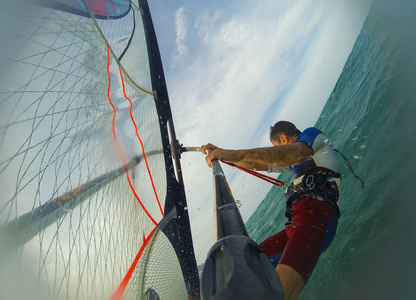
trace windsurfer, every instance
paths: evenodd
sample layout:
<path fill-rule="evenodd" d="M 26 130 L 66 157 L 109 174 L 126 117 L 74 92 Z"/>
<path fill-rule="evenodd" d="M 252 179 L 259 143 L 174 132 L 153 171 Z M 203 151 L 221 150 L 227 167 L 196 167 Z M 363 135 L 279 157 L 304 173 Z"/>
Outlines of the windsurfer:
<path fill-rule="evenodd" d="M 335 236 L 339 215 L 338 201 L 339 195 L 340 179 L 339 168 L 333 147 L 328 138 L 318 129 L 313 127 L 307 128 L 301 133 L 292 122 L 280 121 L 270 128 L 270 141 L 274 146 L 270 147 L 240 150 L 227 150 L 208 144 L 201 147 L 201 151 L 206 154 L 206 162 L 210 167 L 212 160 L 218 159 L 234 163 L 242 167 L 260 171 L 277 172 L 292 172 L 294 180 L 289 186 L 286 192 L 286 215 L 289 219 L 284 229 L 265 240 L 259 245 L 276 269 L 282 285 L 285 299 L 297 299 L 311 275 L 321 253 L 327 249 Z"/>

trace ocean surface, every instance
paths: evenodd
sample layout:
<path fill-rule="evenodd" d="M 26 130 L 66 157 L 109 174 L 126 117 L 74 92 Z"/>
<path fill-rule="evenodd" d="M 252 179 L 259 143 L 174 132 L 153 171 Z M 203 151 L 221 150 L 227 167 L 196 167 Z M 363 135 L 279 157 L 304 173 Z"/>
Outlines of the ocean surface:
<path fill-rule="evenodd" d="M 393 1 L 380 0 L 374 2 L 360 34 L 332 93 L 315 126 L 321 129 L 333 143 L 335 147 L 347 156 L 356 172 L 365 182 L 364 189 L 353 176 L 340 156 L 339 160 L 343 177 L 340 202 L 341 216 L 335 240 L 326 252 L 322 254 L 313 274 L 300 299 L 416 299 L 416 161 L 415 157 L 416 137 L 416 1 L 397 0 Z M 246 224 L 251 238 L 259 242 L 283 228 L 286 221 L 284 214 L 284 194 L 278 187 L 273 187 Z M 286 174 L 280 178 L 290 180 Z"/>

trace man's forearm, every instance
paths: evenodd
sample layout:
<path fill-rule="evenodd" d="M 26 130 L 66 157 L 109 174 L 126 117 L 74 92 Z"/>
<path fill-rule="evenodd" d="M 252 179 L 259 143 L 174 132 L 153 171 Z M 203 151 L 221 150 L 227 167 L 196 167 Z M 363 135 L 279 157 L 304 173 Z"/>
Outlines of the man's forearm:
<path fill-rule="evenodd" d="M 261 163 L 269 165 L 273 165 L 279 167 L 288 167 L 294 165 L 300 164 L 309 156 L 313 154 L 313 150 L 305 144 L 301 143 L 296 143 L 298 144 L 284 145 L 273 147 L 260 148 L 244 150 L 238 150 L 242 151 L 239 156 L 241 161 L 245 161 Z"/>
<path fill-rule="evenodd" d="M 242 162 L 236 162 L 235 164 L 241 167 L 252 170 L 257 171 L 268 171 L 269 169 L 269 165 L 267 164 L 256 162 L 240 161 Z"/>
<path fill-rule="evenodd" d="M 307 157 L 313 154 L 312 148 L 302 143 L 295 143 L 297 144 L 284 145 L 273 147 L 259 148 L 243 150 L 230 150 L 218 148 L 209 153 L 206 158 L 208 165 L 211 166 L 211 160 L 217 159 L 237 163 L 237 164 L 244 163 L 258 163 L 268 165 L 273 165 L 279 167 L 286 167 L 302 163 Z M 264 170 L 265 166 L 259 167 L 259 169 Z"/>

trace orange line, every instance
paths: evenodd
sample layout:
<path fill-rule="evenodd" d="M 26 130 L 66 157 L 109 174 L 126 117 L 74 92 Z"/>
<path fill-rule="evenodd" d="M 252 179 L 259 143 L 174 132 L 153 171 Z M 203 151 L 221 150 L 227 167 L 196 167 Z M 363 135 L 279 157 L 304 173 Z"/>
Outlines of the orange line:
<path fill-rule="evenodd" d="M 136 268 L 138 261 L 139 261 L 142 254 L 150 239 L 156 231 L 157 227 L 155 227 L 149 235 L 144 241 L 143 245 L 141 247 L 128 271 L 125 276 L 123 280 L 113 295 L 111 299 L 112 300 L 119 300 L 123 296 L 125 289 L 127 285 L 130 280 L 134 270 Z"/>
<path fill-rule="evenodd" d="M 109 47 L 107 44 L 108 56 L 107 69 L 109 80 L 108 89 L 107 93 L 108 99 L 114 111 L 112 125 L 112 129 L 116 145 L 121 155 L 123 162 L 124 165 L 126 169 L 126 173 L 128 182 L 133 193 L 138 201 L 140 205 L 147 215 L 155 225 L 159 224 L 154 220 L 141 201 L 136 192 L 131 182 L 127 166 L 127 164 L 124 153 L 118 142 L 116 133 L 115 129 L 116 109 L 110 98 L 110 93 L 111 79 L 109 67 L 110 63 L 110 54 Z"/>
<path fill-rule="evenodd" d="M 163 217 L 164 217 L 164 213 L 159 200 L 154 183 L 148 163 L 143 143 L 138 132 L 138 129 L 133 117 L 132 113 L 132 109 L 133 105 L 132 102 L 126 94 L 124 81 L 120 65 L 119 68 L 121 79 L 123 90 L 124 95 L 127 100 L 129 101 L 130 105 L 130 117 L 135 128 L 136 134 L 137 137 L 141 145 L 142 151 L 146 166 L 154 192 L 160 211 Z"/>

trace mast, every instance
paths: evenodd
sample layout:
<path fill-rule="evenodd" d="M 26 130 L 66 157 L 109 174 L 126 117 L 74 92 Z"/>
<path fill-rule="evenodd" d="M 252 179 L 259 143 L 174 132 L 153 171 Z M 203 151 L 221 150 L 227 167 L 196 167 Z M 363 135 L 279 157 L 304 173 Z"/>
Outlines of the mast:
<path fill-rule="evenodd" d="M 153 90 L 156 96 L 154 97 L 156 106 L 160 117 L 160 127 L 163 143 L 168 183 L 168 189 L 167 198 L 165 204 L 165 219 L 169 220 L 168 216 L 173 218 L 166 223 L 162 221 L 159 226 L 172 243 L 181 266 L 190 299 L 199 299 L 199 279 L 194 250 L 191 232 L 184 187 L 182 178 L 179 152 L 168 95 L 164 73 L 159 49 L 153 24 L 148 4 L 146 0 L 139 0 L 139 5 L 143 12 L 143 20 L 145 29 L 149 58 Z M 173 157 L 177 174 L 176 178 L 172 159 Z M 180 232 L 180 239 L 177 237 Z M 171 141 L 168 140 L 170 135 Z"/>
<path fill-rule="evenodd" d="M 245 226 L 222 169 L 218 160 L 213 160 L 212 164 L 214 191 L 214 237 L 216 241 L 210 250 L 203 269 L 201 281 L 201 289 L 202 299 L 211 299 L 222 300 L 233 299 L 246 300 L 261 299 L 263 300 L 274 299 L 278 300 L 283 298 L 282 288 L 277 274 L 267 258 L 256 243 L 250 239 L 246 230 Z"/>

